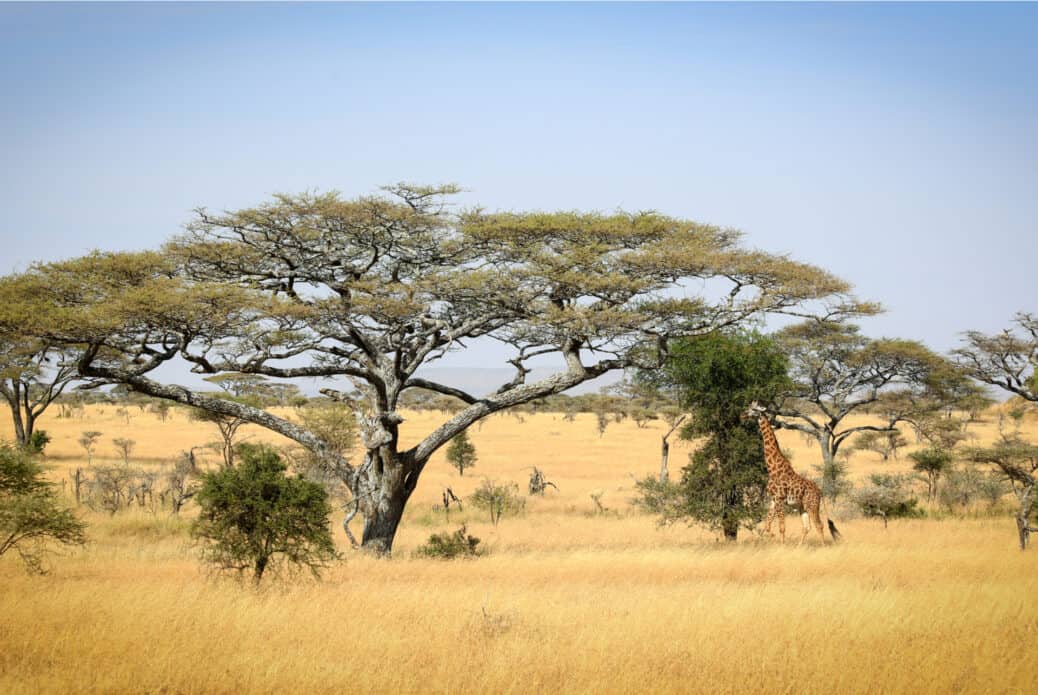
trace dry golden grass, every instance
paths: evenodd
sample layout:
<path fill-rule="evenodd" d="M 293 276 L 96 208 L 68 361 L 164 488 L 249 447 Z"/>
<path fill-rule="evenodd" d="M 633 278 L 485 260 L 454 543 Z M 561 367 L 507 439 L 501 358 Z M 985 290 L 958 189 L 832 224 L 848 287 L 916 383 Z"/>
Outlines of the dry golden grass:
<path fill-rule="evenodd" d="M 321 581 L 270 582 L 259 591 L 205 574 L 186 539 L 185 522 L 133 512 L 111 517 L 85 512 L 93 542 L 85 549 L 54 559 L 49 577 L 28 577 L 13 558 L 0 563 L 0 692 L 672 692 L 1032 692 L 1038 671 L 1028 649 L 1038 630 L 1038 553 L 1017 551 L 1010 518 L 892 522 L 851 520 L 840 523 L 847 542 L 839 546 L 795 548 L 749 537 L 732 546 L 692 527 L 656 528 L 652 518 L 629 512 L 632 479 L 657 470 L 659 428 L 613 423 L 601 439 L 590 415 L 571 423 L 550 415 L 526 416 L 526 423 L 504 414 L 471 433 L 481 458 L 471 473 L 460 479 L 439 454 L 430 465 L 402 526 L 393 560 L 379 561 L 352 554 Z M 113 436 L 138 440 L 133 458 L 150 466 L 214 437 L 210 427 L 177 414 L 167 424 L 142 413 L 126 425 L 109 406 L 80 420 L 47 419 L 42 426 L 55 436 L 48 452 L 56 480 L 85 460 L 75 440 L 84 429 L 104 431 L 97 455 L 114 459 Z M 465 497 L 484 475 L 524 484 L 532 464 L 544 469 L 561 490 L 528 502 L 526 514 L 492 527 L 468 508 L 448 526 L 433 508 L 444 484 Z M 491 553 L 474 561 L 442 562 L 411 557 L 430 533 L 450 528 L 463 518 Z M 798 469 L 808 470 L 819 455 L 796 435 L 780 434 Z M 906 462 L 882 464 L 875 455 L 859 454 L 851 462 L 856 477 L 874 470 L 907 470 Z M 442 416 L 410 413 L 404 437 L 426 432 Z M 609 514 L 595 516 L 589 492 L 601 489 Z M 684 465 L 688 446 L 680 442 L 672 452 L 672 470 Z M 979 429 L 982 442 L 994 433 L 990 423 Z M 253 437 L 276 439 L 255 429 Z"/>

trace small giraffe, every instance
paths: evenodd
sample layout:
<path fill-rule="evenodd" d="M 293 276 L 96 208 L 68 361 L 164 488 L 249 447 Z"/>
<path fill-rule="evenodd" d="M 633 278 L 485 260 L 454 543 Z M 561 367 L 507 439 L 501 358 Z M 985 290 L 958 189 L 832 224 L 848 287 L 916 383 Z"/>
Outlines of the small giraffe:
<path fill-rule="evenodd" d="M 762 437 L 766 464 L 768 472 L 767 492 L 771 500 L 764 532 L 771 534 L 772 521 L 777 517 L 779 522 L 779 531 L 782 542 L 785 542 L 785 504 L 800 507 L 803 530 L 799 545 L 803 543 L 809 532 L 809 519 L 818 532 L 824 545 L 826 541 L 820 516 L 821 491 L 815 483 L 800 476 L 793 469 L 787 458 L 782 454 L 772 427 L 765 414 L 765 408 L 754 400 L 746 412 L 746 418 L 756 417 Z M 834 525 L 829 519 L 829 525 L 835 541 L 837 537 Z"/>

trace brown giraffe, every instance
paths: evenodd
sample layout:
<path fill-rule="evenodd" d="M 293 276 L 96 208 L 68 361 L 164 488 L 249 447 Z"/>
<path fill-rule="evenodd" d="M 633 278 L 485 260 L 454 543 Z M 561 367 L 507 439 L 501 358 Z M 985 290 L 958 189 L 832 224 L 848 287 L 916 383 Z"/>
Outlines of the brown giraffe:
<path fill-rule="evenodd" d="M 809 532 L 809 519 L 818 532 L 824 544 L 826 542 L 820 515 L 821 491 L 815 483 L 797 474 L 781 451 L 773 429 L 765 414 L 765 408 L 755 401 L 750 406 L 746 413 L 747 418 L 756 417 L 762 437 L 766 464 L 768 472 L 767 492 L 771 500 L 765 527 L 765 532 L 770 535 L 773 520 L 777 517 L 779 522 L 779 531 L 782 542 L 785 542 L 785 505 L 790 504 L 800 508 L 803 531 L 799 545 L 803 543 Z M 838 539 L 838 534 L 832 521 L 828 520 L 834 540 Z"/>

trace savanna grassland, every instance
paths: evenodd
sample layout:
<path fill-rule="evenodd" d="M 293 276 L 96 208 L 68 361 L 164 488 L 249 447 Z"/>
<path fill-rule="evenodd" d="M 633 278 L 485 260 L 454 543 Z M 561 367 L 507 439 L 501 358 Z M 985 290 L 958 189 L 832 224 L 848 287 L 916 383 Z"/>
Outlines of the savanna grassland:
<path fill-rule="evenodd" d="M 593 416 L 523 415 L 524 422 L 506 413 L 470 430 L 480 460 L 461 478 L 438 451 L 409 506 L 391 560 L 377 560 L 349 551 L 336 517 L 335 532 L 346 558 L 317 581 L 301 578 L 267 582 L 259 589 L 213 576 L 200 566 L 186 532 L 193 505 L 178 519 L 139 510 L 110 515 L 82 509 L 91 541 L 88 547 L 51 558 L 49 576 L 27 576 L 14 556 L 0 562 L 0 692 L 133 692 L 165 693 L 298 692 L 902 692 L 1034 692 L 1038 662 L 1031 649 L 1038 634 L 1038 550 L 1017 551 L 1014 524 L 1008 515 L 895 521 L 837 518 L 846 541 L 839 546 L 783 545 L 744 532 L 737 544 L 722 543 L 710 532 L 683 526 L 657 528 L 654 519 L 629 508 L 635 479 L 657 471 L 661 424 L 612 423 L 600 437 Z M 146 467 L 167 463 L 180 451 L 215 439 L 215 429 L 174 410 L 169 422 L 131 407 L 129 423 L 113 406 L 90 406 L 82 418 L 58 419 L 52 411 L 40 425 L 54 437 L 46 451 L 51 477 L 60 482 L 87 457 L 76 441 L 83 430 L 101 430 L 94 463 L 118 461 L 112 438 L 136 440 L 130 463 Z M 494 526 L 469 504 L 447 523 L 437 506 L 444 485 L 465 499 L 485 476 L 524 485 L 535 464 L 560 488 L 527 500 L 525 513 Z M 482 558 L 448 562 L 412 556 L 430 533 L 453 529 L 463 520 L 489 551 Z M 906 459 L 886 463 L 873 453 L 856 453 L 850 460 L 851 477 L 908 470 Z M 796 468 L 808 472 L 821 456 L 797 435 L 778 433 Z M 446 416 L 435 413 L 408 413 L 403 436 L 417 438 Z M 995 437 L 994 415 L 972 428 L 981 444 Z M 683 467 L 690 445 L 678 441 L 672 449 L 671 470 Z M 249 426 L 244 437 L 280 443 L 276 437 Z M 1038 435 L 1038 420 L 1027 420 L 1025 434 Z M 590 494 L 597 494 L 607 511 L 598 513 Z M 791 516 L 788 527 L 797 537 L 799 522 Z"/>

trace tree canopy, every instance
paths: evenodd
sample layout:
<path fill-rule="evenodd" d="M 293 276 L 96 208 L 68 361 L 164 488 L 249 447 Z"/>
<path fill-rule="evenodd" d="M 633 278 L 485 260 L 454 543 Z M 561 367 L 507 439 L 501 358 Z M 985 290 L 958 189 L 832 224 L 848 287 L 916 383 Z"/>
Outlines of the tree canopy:
<path fill-rule="evenodd" d="M 964 345 L 953 351 L 954 358 L 974 379 L 999 388 L 1033 403 L 1038 402 L 1038 325 L 1038 318 L 1032 314 L 1021 312 L 1014 319 L 1015 326 L 994 335 L 988 335 L 978 331 L 968 331 L 965 335 Z"/>
<path fill-rule="evenodd" d="M 302 425 L 259 408 L 161 382 L 152 373 L 163 364 L 180 359 L 205 376 L 233 373 L 280 379 L 311 377 L 338 380 L 323 392 L 333 398 L 354 399 L 365 415 L 359 431 L 366 452 L 362 462 L 341 462 L 365 519 L 363 545 L 378 552 L 389 552 L 402 510 L 431 454 L 460 431 L 489 414 L 562 391 L 612 370 L 661 365 L 673 336 L 705 334 L 768 313 L 840 312 L 849 301 L 847 284 L 816 267 L 741 246 L 739 232 L 655 213 L 501 212 L 456 209 L 450 200 L 458 188 L 397 185 L 377 194 L 348 200 L 335 193 L 280 195 L 256 207 L 217 214 L 199 208 L 185 231 L 156 252 L 94 254 L 65 262 L 39 265 L 0 284 L 0 324 L 54 344 L 78 348 L 78 373 L 97 382 L 121 382 L 142 393 L 245 419 L 291 438 L 319 456 L 339 456 L 322 438 Z M 419 367 L 482 338 L 495 340 L 509 348 L 514 377 L 483 398 L 416 375 Z M 400 394 L 417 387 L 459 398 L 466 406 L 411 448 L 398 450 Z M 530 360 L 554 354 L 562 371 L 529 383 Z"/>
<path fill-rule="evenodd" d="M 861 334 L 859 327 L 845 321 L 807 321 L 783 328 L 775 337 L 789 358 L 793 388 L 778 404 L 779 426 L 803 432 L 818 440 L 826 467 L 831 467 L 841 446 L 853 435 L 865 432 L 890 432 L 900 422 L 911 420 L 944 404 L 965 379 L 947 361 L 918 342 L 898 339 L 873 339 Z M 847 417 L 855 413 L 869 413 L 879 416 L 880 423 L 847 424 Z"/>

